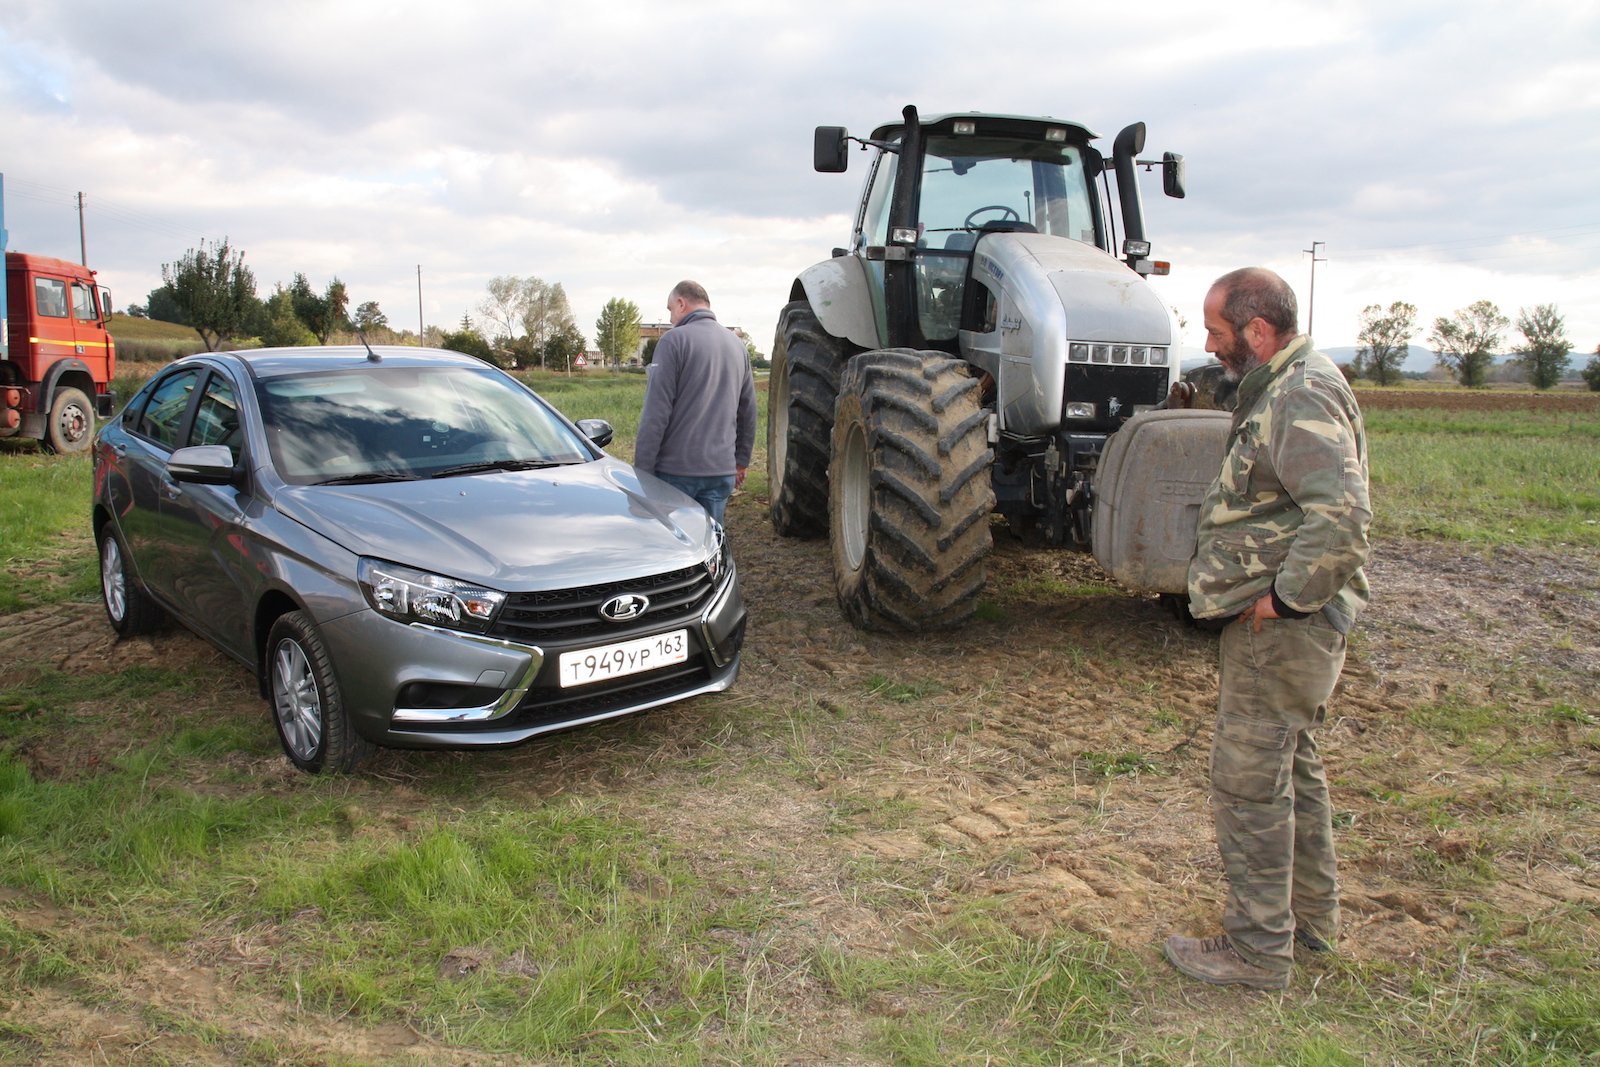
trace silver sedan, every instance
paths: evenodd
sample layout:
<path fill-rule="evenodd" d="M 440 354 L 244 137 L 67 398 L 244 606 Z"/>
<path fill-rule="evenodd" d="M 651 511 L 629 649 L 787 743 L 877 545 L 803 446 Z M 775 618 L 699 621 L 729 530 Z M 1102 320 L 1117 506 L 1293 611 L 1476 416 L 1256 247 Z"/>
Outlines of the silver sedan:
<path fill-rule="evenodd" d="M 728 688 L 737 676 L 746 619 L 736 570 L 720 526 L 687 496 L 603 452 L 613 431 L 602 419 L 572 424 L 520 382 L 473 357 L 427 349 L 344 347 L 197 354 L 165 367 L 96 435 L 93 516 L 107 617 L 123 636 L 155 629 L 170 615 L 255 671 L 288 757 L 306 772 L 349 771 L 378 745 L 411 748 L 501 746 Z"/>

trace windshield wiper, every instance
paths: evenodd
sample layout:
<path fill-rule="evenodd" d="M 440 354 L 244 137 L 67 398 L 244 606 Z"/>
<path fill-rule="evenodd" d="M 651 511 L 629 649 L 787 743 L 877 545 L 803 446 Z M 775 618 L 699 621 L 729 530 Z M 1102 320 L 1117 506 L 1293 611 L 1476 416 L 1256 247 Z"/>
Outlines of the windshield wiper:
<path fill-rule="evenodd" d="M 485 472 L 534 470 L 566 465 L 575 461 L 565 460 L 525 460 L 508 459 L 502 460 L 477 462 L 444 468 L 429 475 L 430 478 L 450 477 Z"/>
<path fill-rule="evenodd" d="M 416 479 L 415 474 L 388 471 L 384 472 L 370 472 L 340 476 L 318 481 L 312 484 L 323 486 L 388 482 L 411 481 Z"/>

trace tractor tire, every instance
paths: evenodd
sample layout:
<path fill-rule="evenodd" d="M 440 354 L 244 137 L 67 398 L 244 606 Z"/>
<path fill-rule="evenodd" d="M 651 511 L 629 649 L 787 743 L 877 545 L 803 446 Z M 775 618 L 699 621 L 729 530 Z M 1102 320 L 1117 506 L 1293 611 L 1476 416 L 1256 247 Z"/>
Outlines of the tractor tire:
<path fill-rule="evenodd" d="M 829 335 L 821 326 L 807 301 L 801 300 L 786 305 L 779 317 L 768 383 L 767 455 L 771 522 L 778 535 L 799 538 L 819 538 L 827 535 L 829 447 L 840 374 L 853 349 L 847 342 Z"/>
<path fill-rule="evenodd" d="M 987 442 L 987 411 L 981 404 L 979 381 L 970 375 L 967 364 L 943 353 L 890 348 L 853 358 L 841 377 L 833 427 L 830 478 L 830 531 L 837 599 L 848 621 L 863 629 L 913 632 L 954 627 L 973 617 L 986 580 L 986 564 L 992 545 L 989 517 L 995 500 L 991 479 L 993 453 Z"/>
<path fill-rule="evenodd" d="M 95 410 L 86 394 L 78 389 L 69 387 L 57 390 L 51 405 L 47 421 L 44 442 L 49 449 L 59 454 L 78 453 L 90 449 L 95 428 Z"/>

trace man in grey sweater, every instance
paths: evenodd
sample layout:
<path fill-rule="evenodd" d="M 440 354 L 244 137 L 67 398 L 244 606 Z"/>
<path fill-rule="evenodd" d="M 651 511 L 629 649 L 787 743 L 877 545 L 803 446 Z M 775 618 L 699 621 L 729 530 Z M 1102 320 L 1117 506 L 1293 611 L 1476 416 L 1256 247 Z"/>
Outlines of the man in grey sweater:
<path fill-rule="evenodd" d="M 657 476 L 697 500 L 719 522 L 723 522 L 726 504 L 734 489 L 742 484 L 752 455 L 757 417 L 757 406 L 748 351 L 735 335 L 716 320 L 705 288 L 687 279 L 674 287 L 667 300 L 672 328 L 658 342 L 651 365 L 635 447 L 634 465 Z"/>

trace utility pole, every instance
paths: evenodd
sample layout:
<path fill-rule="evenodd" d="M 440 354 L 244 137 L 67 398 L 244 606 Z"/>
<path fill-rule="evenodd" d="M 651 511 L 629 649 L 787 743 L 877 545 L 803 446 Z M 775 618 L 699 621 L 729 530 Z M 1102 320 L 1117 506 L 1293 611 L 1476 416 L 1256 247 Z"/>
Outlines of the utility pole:
<path fill-rule="evenodd" d="M 80 229 L 80 263 L 87 268 L 86 238 L 84 206 L 84 194 L 80 191 L 77 195 L 77 199 Z"/>
<path fill-rule="evenodd" d="M 425 342 L 423 314 L 422 289 L 422 280 L 420 263 L 417 266 L 417 278 L 418 300 L 419 323 L 418 342 L 419 347 L 424 346 Z"/>
<path fill-rule="evenodd" d="M 1326 262 L 1326 258 L 1318 259 L 1317 254 L 1317 249 L 1325 246 L 1325 242 L 1313 241 L 1311 249 L 1302 250 L 1312 256 L 1310 287 L 1308 303 L 1308 317 L 1306 333 L 1314 338 L 1313 330 L 1314 318 L 1315 281 L 1315 270 L 1317 262 Z"/>

